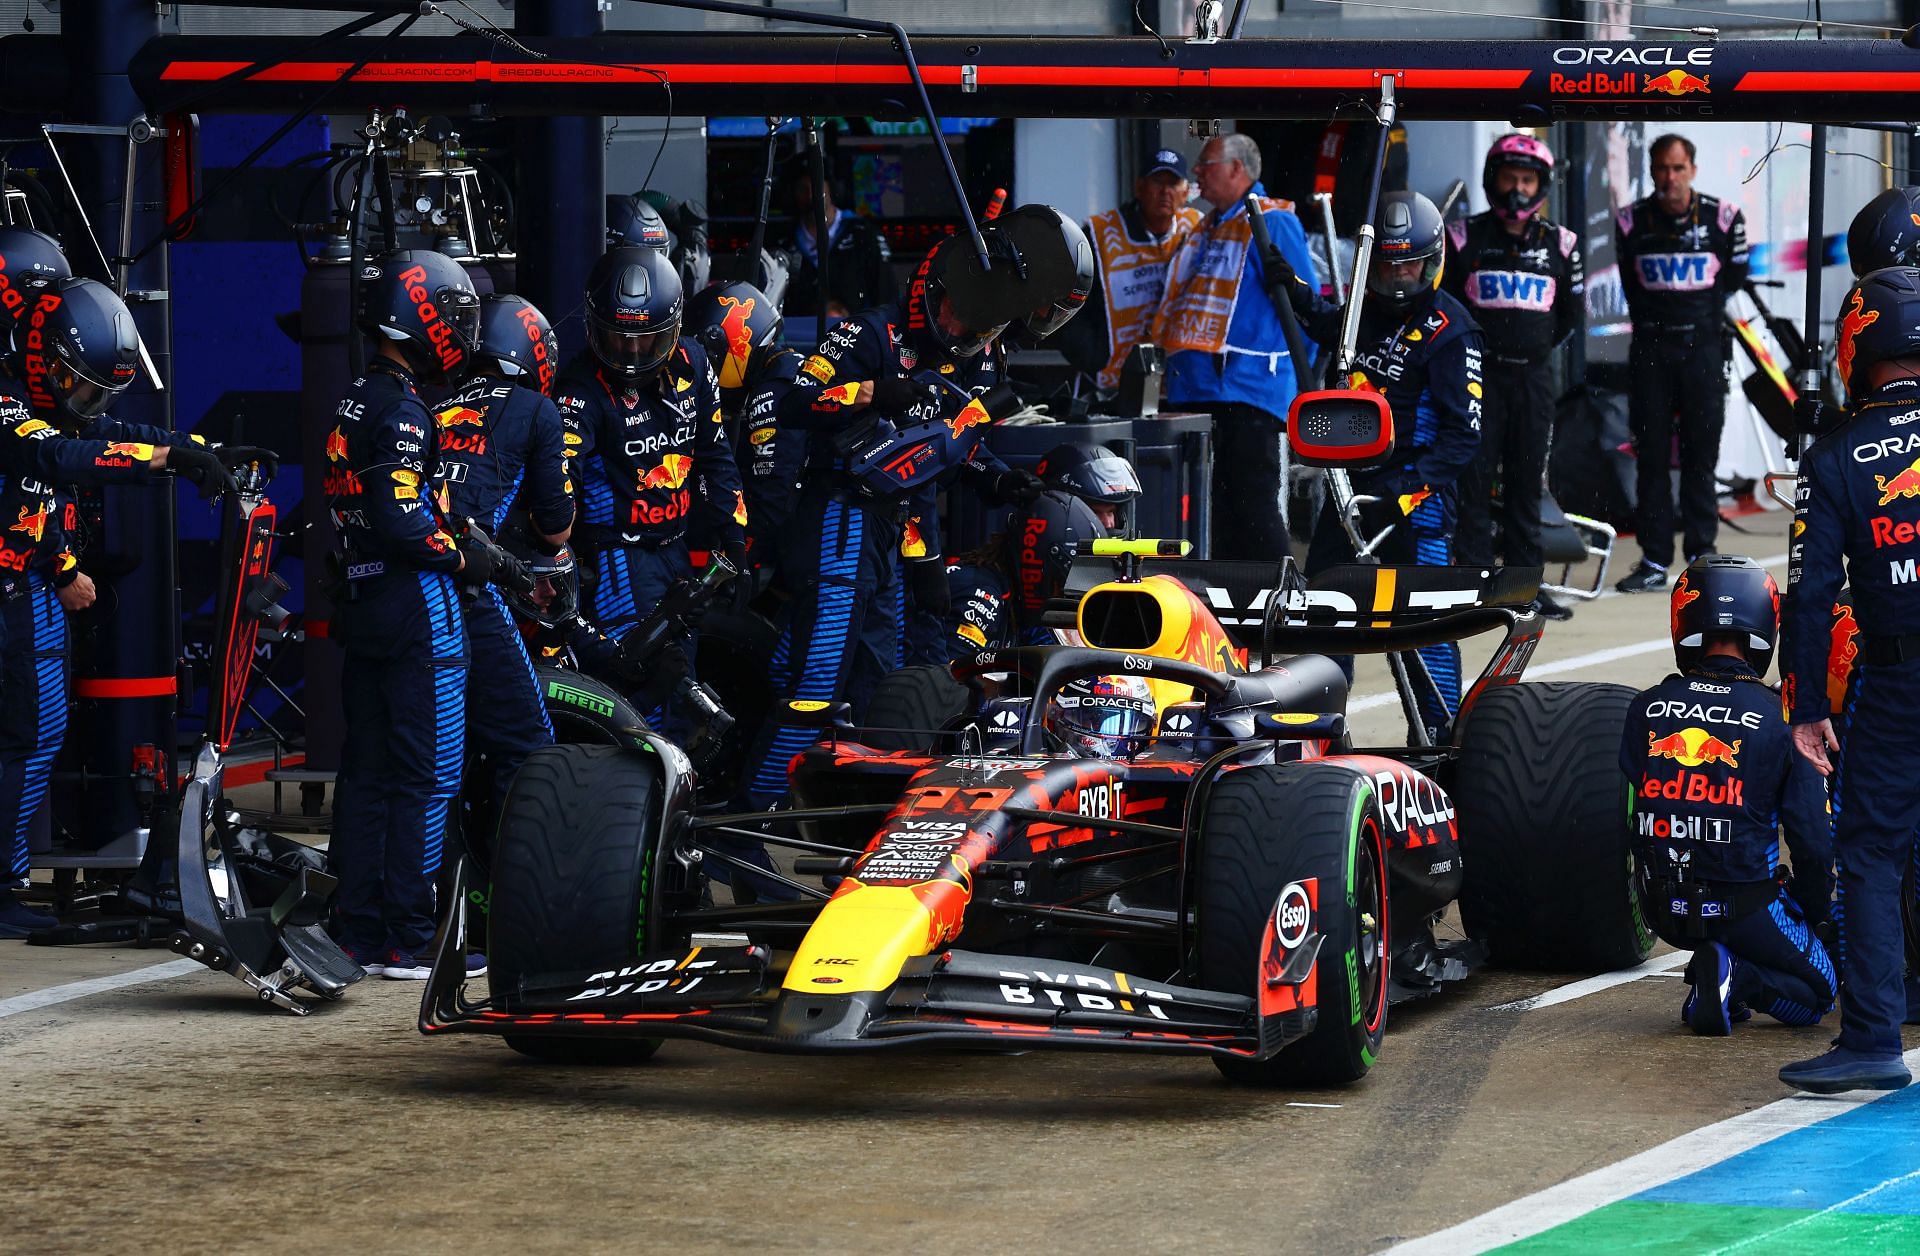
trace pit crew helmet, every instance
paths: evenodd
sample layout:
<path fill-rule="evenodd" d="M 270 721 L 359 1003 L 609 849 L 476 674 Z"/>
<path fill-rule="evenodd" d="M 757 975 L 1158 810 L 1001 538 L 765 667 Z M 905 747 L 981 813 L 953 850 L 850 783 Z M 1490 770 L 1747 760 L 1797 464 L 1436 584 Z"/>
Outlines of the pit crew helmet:
<path fill-rule="evenodd" d="M 1438 210 L 1426 196 L 1413 192 L 1392 192 L 1383 197 L 1376 223 L 1378 237 L 1368 277 L 1368 290 L 1396 313 L 1406 314 L 1438 289 L 1444 258 L 1444 225 Z M 1411 262 L 1423 263 L 1417 273 L 1411 278 L 1396 277 L 1388 268 Z"/>
<path fill-rule="evenodd" d="M 370 262 L 363 271 L 358 326 L 365 335 L 394 344 L 412 372 L 429 382 L 443 382 L 466 368 L 478 338 L 480 315 L 479 296 L 464 267 L 445 255 L 434 250 L 400 250 Z"/>
<path fill-rule="evenodd" d="M 959 322 L 947 300 L 949 277 L 956 268 L 954 264 L 964 244 L 959 237 L 950 236 L 937 243 L 923 259 L 909 287 L 907 305 L 907 329 L 952 359 L 979 356 L 1005 328 L 1005 323 L 982 329 L 968 328 L 961 324 L 959 332 L 943 328 L 939 317 L 943 304 L 948 304 L 950 317 Z"/>
<path fill-rule="evenodd" d="M 1067 492 L 1049 489 L 1011 519 L 1006 539 L 1010 550 L 1009 563 L 1016 585 L 1015 607 L 1024 622 L 1033 623 L 1048 600 L 1063 588 L 1080 541 L 1104 538 L 1110 534 L 1087 503 Z"/>
<path fill-rule="evenodd" d="M 770 357 L 779 350 L 783 321 L 779 305 L 759 289 L 742 281 L 711 286 L 688 299 L 684 320 L 684 334 L 700 342 L 717 374 L 723 409 L 735 414 Z"/>
<path fill-rule="evenodd" d="M 1065 751 L 1082 758 L 1121 759 L 1138 752 L 1152 735 L 1157 721 L 1157 708 L 1151 689 L 1142 678 L 1123 675 L 1108 675 L 1074 681 L 1062 687 L 1050 701 L 1043 719 L 1044 728 Z"/>
<path fill-rule="evenodd" d="M 70 277 L 72 272 L 61 245 L 52 236 L 29 228 L 10 226 L 0 228 L 0 309 L 7 317 L 6 327 L 17 326 L 25 317 L 37 295 L 60 280 Z"/>
<path fill-rule="evenodd" d="M 1031 218 L 1051 228 L 1058 237 L 1058 249 L 1048 240 L 1047 257 L 1026 258 L 1028 267 L 1036 276 L 1059 284 L 1055 293 L 1049 295 L 1049 300 L 1019 320 L 1019 327 L 1034 340 L 1044 339 L 1065 326 L 1083 307 L 1092 291 L 1096 276 L 1093 249 L 1080 225 L 1050 206 L 1036 203 L 1018 207 L 1000 221 L 1011 227 L 1013 218 Z"/>
<path fill-rule="evenodd" d="M 514 617 L 550 630 L 575 617 L 579 603 L 579 573 L 574 554 L 568 546 L 562 545 L 556 553 L 546 554 L 529 547 L 512 546 L 527 565 L 531 586 L 525 591 L 514 588 L 503 589 Z"/>
<path fill-rule="evenodd" d="M 1856 279 L 1884 267 L 1920 265 L 1920 186 L 1902 186 L 1886 190 L 1872 199 L 1854 216 L 1847 235 L 1849 262 Z"/>
<path fill-rule="evenodd" d="M 1497 138 L 1488 151 L 1483 166 L 1482 187 L 1494 215 L 1506 221 L 1524 221 L 1531 218 L 1544 203 L 1554 170 L 1554 158 L 1548 146 L 1538 138 L 1515 132 Z M 1538 176 L 1538 188 L 1531 198 L 1522 196 L 1517 190 L 1501 194 L 1495 190 L 1496 171 L 1506 165 L 1534 171 Z"/>
<path fill-rule="evenodd" d="M 1920 268 L 1890 267 L 1871 272 L 1858 280 L 1843 298 L 1835 328 L 1835 364 L 1850 399 L 1857 401 L 1869 391 L 1869 367 L 1880 362 L 1920 356 Z"/>
<path fill-rule="evenodd" d="M 1717 634 L 1744 637 L 1741 648 L 1756 675 L 1764 676 L 1771 665 L 1779 633 L 1780 593 L 1773 576 L 1751 558 L 1732 555 L 1711 555 L 1695 559 L 1676 582 L 1670 596 L 1671 632 L 1677 662 L 1684 671 L 1696 667 L 1704 657 L 1707 637 Z"/>
<path fill-rule="evenodd" d="M 685 292 L 696 293 L 708 285 L 711 272 L 711 256 L 709 248 L 708 216 L 703 204 L 673 197 L 656 190 L 646 190 L 637 194 L 637 199 L 657 211 L 669 234 L 668 253 L 679 275 Z"/>
<path fill-rule="evenodd" d="M 608 249 L 632 246 L 668 251 L 672 243 L 672 238 L 658 209 L 635 195 L 609 195 L 606 199 L 606 239 Z"/>
<path fill-rule="evenodd" d="M 596 263 L 588 278 L 585 300 L 590 349 L 606 370 L 629 382 L 639 383 L 657 376 L 678 343 L 683 311 L 683 291 L 680 277 L 667 255 L 657 250 L 626 246 L 609 251 Z"/>
<path fill-rule="evenodd" d="M 24 336 L 38 337 L 41 353 L 29 356 L 27 386 L 36 411 L 51 411 L 72 422 L 83 423 L 101 415 L 136 378 L 139 362 L 139 340 L 133 317 L 123 301 L 106 285 L 88 278 L 69 277 L 53 282 L 24 320 Z"/>
<path fill-rule="evenodd" d="M 1128 460 L 1105 446 L 1089 441 L 1072 441 L 1057 445 L 1043 456 L 1036 467 L 1036 473 L 1049 487 L 1069 493 L 1098 510 L 1099 504 L 1114 508 L 1115 529 L 1125 531 L 1126 508 L 1143 492 L 1138 476 Z"/>
<path fill-rule="evenodd" d="M 546 317 L 530 302 L 516 295 L 495 293 L 482 297 L 479 335 L 474 350 L 476 369 L 497 370 L 502 376 L 546 393 L 557 375 L 559 350 L 556 336 Z"/>

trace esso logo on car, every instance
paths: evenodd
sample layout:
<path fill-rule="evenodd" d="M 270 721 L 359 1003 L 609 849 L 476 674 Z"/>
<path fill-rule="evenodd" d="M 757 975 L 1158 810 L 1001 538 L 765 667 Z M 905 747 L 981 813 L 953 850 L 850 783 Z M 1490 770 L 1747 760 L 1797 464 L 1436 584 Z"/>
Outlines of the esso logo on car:
<path fill-rule="evenodd" d="M 1622 65 L 1679 67 L 1684 66 L 1711 67 L 1713 49 L 1709 45 L 1686 48 L 1666 44 L 1653 44 L 1644 46 L 1632 45 L 1621 47 L 1599 46 L 1564 46 L 1553 49 L 1553 61 L 1560 65 L 1584 65 L 1607 66 Z"/>
<path fill-rule="evenodd" d="M 1292 882 L 1283 889 L 1277 902 L 1274 916 L 1277 940 L 1284 949 L 1294 950 L 1304 943 L 1311 925 L 1312 913 L 1311 903 L 1304 885 L 1299 882 Z"/>

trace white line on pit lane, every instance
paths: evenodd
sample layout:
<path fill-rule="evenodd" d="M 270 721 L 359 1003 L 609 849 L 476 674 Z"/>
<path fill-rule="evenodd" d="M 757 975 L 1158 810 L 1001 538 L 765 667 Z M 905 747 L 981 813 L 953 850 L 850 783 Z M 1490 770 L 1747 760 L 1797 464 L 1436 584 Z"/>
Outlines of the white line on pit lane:
<path fill-rule="evenodd" d="M 1452 1227 L 1387 1249 L 1396 1256 L 1450 1256 L 1455 1253 L 1478 1253 L 1529 1238 L 1598 1209 L 1707 1168 L 1775 1138 L 1849 1112 L 1896 1092 L 1852 1092 L 1834 1096 L 1796 1095 L 1694 1131 L 1625 1160 L 1514 1201 Z M 1905 1053 L 1909 1069 L 1920 1068 L 1919 1049 Z"/>
<path fill-rule="evenodd" d="M 55 986 L 0 1000 L 0 1019 L 108 991 L 209 970 L 199 962 L 191 959 L 179 959 L 125 972 Z"/>
<path fill-rule="evenodd" d="M 1670 975 L 1672 971 L 1685 965 L 1691 958 L 1691 952 L 1677 951 L 1650 959 L 1635 968 L 1604 974 L 1574 982 L 1542 994 L 1491 1007 L 1491 1011 L 1532 1011 L 1565 1003 L 1647 977 Z"/>
<path fill-rule="evenodd" d="M 1529 666 L 1524 677 L 1530 680 L 1586 668 L 1672 648 L 1671 637 L 1661 637 L 1595 651 L 1561 660 Z M 1367 695 L 1351 700 L 1347 707 L 1348 714 L 1398 704 L 1400 700 L 1397 693 L 1389 692 Z M 1773 567 L 1787 561 L 1789 555 L 1781 554 L 1755 560 L 1765 567 Z M 1609 591 L 1601 596 L 1618 596 Z"/>

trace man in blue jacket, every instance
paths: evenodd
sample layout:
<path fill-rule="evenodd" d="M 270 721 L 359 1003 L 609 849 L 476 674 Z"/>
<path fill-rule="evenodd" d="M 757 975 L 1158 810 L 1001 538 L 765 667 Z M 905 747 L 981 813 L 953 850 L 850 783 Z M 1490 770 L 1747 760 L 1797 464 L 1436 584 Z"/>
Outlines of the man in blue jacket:
<path fill-rule="evenodd" d="M 1249 137 L 1230 132 L 1208 141 L 1192 170 L 1201 194 L 1214 208 L 1186 238 L 1170 263 L 1165 295 L 1153 325 L 1152 339 L 1167 353 L 1166 394 L 1170 405 L 1214 416 L 1213 557 L 1276 561 L 1288 546 L 1285 516 L 1284 418 L 1298 388 L 1280 317 L 1269 297 L 1268 270 L 1313 274 L 1305 233 L 1287 201 L 1267 198 L 1259 181 L 1262 158 Z M 1258 196 L 1273 251 L 1286 266 L 1274 266 L 1256 242 L 1244 203 L 1249 191 Z"/>

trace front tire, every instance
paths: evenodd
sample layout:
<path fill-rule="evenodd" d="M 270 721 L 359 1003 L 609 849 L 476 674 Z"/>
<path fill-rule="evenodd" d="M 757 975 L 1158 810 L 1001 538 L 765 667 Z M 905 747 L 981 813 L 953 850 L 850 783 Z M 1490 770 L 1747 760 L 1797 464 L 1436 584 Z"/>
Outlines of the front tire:
<path fill-rule="evenodd" d="M 638 958 L 654 942 L 648 893 L 659 844 L 662 772 L 656 759 L 614 747 L 565 745 L 543 748 L 530 756 L 515 778 L 502 810 L 489 917 L 488 978 L 495 1008 L 512 1013 L 560 1010 L 530 991 L 555 974 L 616 967 Z M 509 1036 L 513 1049 L 541 1060 L 589 1064 L 637 1063 L 653 1055 L 659 1040 L 533 1036 Z"/>
<path fill-rule="evenodd" d="M 1627 782 L 1619 766 L 1619 747 L 1635 690 L 1623 685 L 1580 682 L 1521 683 L 1487 691 L 1471 710 L 1462 738 L 1452 794 L 1457 809 L 1464 875 L 1460 909 L 1468 935 L 1487 941 L 1493 960 L 1506 966 L 1557 971 L 1602 972 L 1630 968 L 1646 959 L 1653 941 L 1641 904 L 1628 827 Z"/>
<path fill-rule="evenodd" d="M 1323 765 L 1295 763 L 1249 767 L 1224 774 L 1209 793 L 1195 840 L 1200 843 L 1196 903 L 1200 977 L 1207 988 L 1258 997 L 1261 940 L 1283 890 L 1292 882 L 1317 878 L 1316 926 L 1324 939 L 1316 962 L 1317 1024 L 1311 1033 L 1264 1061 L 1214 1057 L 1221 1072 L 1233 1082 L 1267 1086 L 1322 1086 L 1347 1084 L 1363 1077 L 1379 1054 L 1386 1020 L 1388 903 L 1384 847 L 1369 779 L 1351 771 Z"/>
<path fill-rule="evenodd" d="M 882 751 L 917 751 L 935 748 L 939 732 L 968 711 L 969 691 L 943 666 L 917 666 L 897 670 L 880 679 L 861 722 L 870 731 L 861 733 L 861 743 Z"/>

